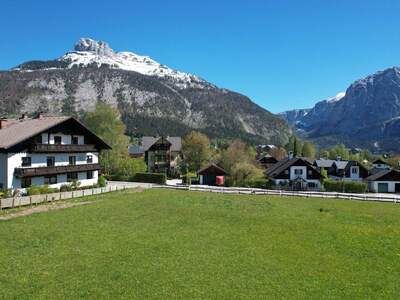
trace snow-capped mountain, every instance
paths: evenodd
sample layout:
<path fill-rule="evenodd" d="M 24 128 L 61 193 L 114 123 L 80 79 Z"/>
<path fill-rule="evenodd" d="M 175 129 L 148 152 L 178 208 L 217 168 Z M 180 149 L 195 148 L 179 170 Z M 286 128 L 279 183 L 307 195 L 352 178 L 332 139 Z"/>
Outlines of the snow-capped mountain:
<path fill-rule="evenodd" d="M 191 74 L 175 70 L 159 63 L 147 56 L 143 56 L 130 52 L 115 52 L 105 41 L 98 41 L 88 38 L 82 38 L 75 44 L 73 52 L 72 50 L 56 60 L 63 63 L 62 66 L 68 68 L 72 68 L 75 66 L 83 67 L 96 65 L 97 67 L 106 66 L 110 68 L 137 72 L 144 75 L 168 78 L 174 80 L 183 87 L 190 86 L 195 86 L 199 87 L 207 83 L 205 81 Z M 15 69 L 21 69 L 22 65 Z M 30 70 L 25 68 L 26 71 L 32 71 Z M 51 67 L 48 69 L 55 69 Z"/>
<path fill-rule="evenodd" d="M 392 67 L 358 80 L 351 84 L 344 93 L 340 93 L 332 98 L 318 102 L 312 109 L 307 109 L 307 114 L 298 114 L 298 110 L 285 112 L 280 115 L 291 124 L 302 137 L 314 140 L 323 147 L 338 143 L 345 143 L 349 146 L 360 147 L 367 147 L 373 150 L 385 150 L 398 151 L 400 144 L 400 68 Z M 380 149 L 376 148 L 378 144 Z"/>
<path fill-rule="evenodd" d="M 84 38 L 76 43 L 74 49 L 59 58 L 47 61 L 32 61 L 24 63 L 9 71 L 0 72 L 0 115 L 16 115 L 22 112 L 35 112 L 40 110 L 47 114 L 66 114 L 81 117 L 87 111 L 93 110 L 98 101 L 103 101 L 119 109 L 130 135 L 153 135 L 157 134 L 172 135 L 183 135 L 191 130 L 197 130 L 207 133 L 210 137 L 227 138 L 240 138 L 250 142 L 280 144 L 285 144 L 291 132 L 285 121 L 252 102 L 248 97 L 216 86 L 196 76 L 167 67 L 146 56 L 141 56 L 131 52 L 116 52 L 105 42 Z"/>

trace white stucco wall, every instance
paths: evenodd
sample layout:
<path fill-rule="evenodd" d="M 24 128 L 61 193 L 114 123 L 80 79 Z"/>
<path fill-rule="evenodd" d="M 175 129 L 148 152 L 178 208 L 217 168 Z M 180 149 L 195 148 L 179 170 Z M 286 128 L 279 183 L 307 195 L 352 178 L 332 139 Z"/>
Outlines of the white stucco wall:
<path fill-rule="evenodd" d="M 22 157 L 31 156 L 31 166 L 26 168 L 34 167 L 47 167 L 47 156 L 55 156 L 55 166 L 64 166 L 69 165 L 69 156 L 76 156 L 76 164 L 79 165 L 86 164 L 86 159 L 88 155 L 92 155 L 93 161 L 92 163 L 99 163 L 99 154 L 96 152 L 89 152 L 87 153 L 77 153 L 59 154 L 51 153 L 47 154 L 39 153 L 12 153 L 7 155 L 7 188 L 18 189 L 16 188 L 21 188 L 21 180 L 14 176 L 14 172 L 15 168 L 22 168 Z M 82 180 L 81 186 L 90 185 L 97 183 L 98 173 L 96 170 L 93 175 L 93 179 L 86 179 L 86 172 L 83 172 L 80 176 L 78 173 L 78 180 Z M 67 183 L 67 177 L 64 173 L 57 176 L 57 185 L 51 185 L 57 187 Z M 34 177 L 32 180 L 32 185 L 44 185 L 44 177 Z"/>
<path fill-rule="evenodd" d="M 395 183 L 400 184 L 400 181 L 373 181 L 368 183 L 369 189 L 372 192 L 378 192 L 378 184 L 381 183 L 387 183 L 388 185 L 388 192 L 390 193 L 394 193 L 395 191 Z"/>

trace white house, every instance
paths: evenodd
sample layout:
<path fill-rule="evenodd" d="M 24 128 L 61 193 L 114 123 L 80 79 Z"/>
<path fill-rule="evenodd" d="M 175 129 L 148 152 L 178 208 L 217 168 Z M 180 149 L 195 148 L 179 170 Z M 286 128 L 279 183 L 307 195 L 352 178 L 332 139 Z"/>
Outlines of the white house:
<path fill-rule="evenodd" d="M 382 169 L 381 171 L 367 177 L 366 180 L 368 184 L 369 191 L 373 192 L 386 193 L 400 193 L 400 172 L 396 170 L 388 169 Z"/>
<path fill-rule="evenodd" d="M 319 189 L 321 185 L 321 181 L 323 177 L 319 171 L 315 168 L 312 165 L 308 160 L 304 158 L 297 157 L 295 158 L 287 158 L 280 161 L 268 168 L 266 172 L 267 176 L 273 181 L 275 185 L 286 185 L 292 188 L 297 190 L 312 189 Z"/>
<path fill-rule="evenodd" d="M 73 117 L 43 117 L 40 113 L 36 118 L 30 119 L 24 115 L 19 119 L 0 119 L 0 189 L 23 189 L 35 185 L 42 185 L 47 184 L 51 187 L 58 188 L 62 185 L 76 180 L 80 182 L 82 187 L 97 184 L 100 169 L 99 158 L 99 152 L 104 149 L 111 149 L 107 144 Z"/>

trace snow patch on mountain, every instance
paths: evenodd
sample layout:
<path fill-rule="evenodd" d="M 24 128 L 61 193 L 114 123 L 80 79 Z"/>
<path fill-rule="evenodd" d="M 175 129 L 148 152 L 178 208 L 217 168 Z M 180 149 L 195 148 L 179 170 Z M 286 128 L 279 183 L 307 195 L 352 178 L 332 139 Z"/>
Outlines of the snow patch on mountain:
<path fill-rule="evenodd" d="M 89 38 L 81 38 L 75 45 L 74 50 L 69 52 L 57 60 L 68 62 L 68 68 L 71 68 L 75 66 L 81 66 L 96 65 L 99 67 L 103 65 L 107 65 L 111 68 L 137 72 L 146 75 L 172 79 L 182 84 L 182 87 L 187 87 L 187 85 L 200 87 L 207 83 L 198 77 L 191 74 L 175 70 L 159 63 L 147 56 L 143 56 L 130 52 L 115 52 L 106 42 L 93 40 Z"/>
<path fill-rule="evenodd" d="M 331 98 L 327 99 L 327 102 L 331 102 L 330 103 L 339 101 L 343 98 L 344 98 L 346 94 L 345 92 L 341 92 L 339 93 L 335 96 Z"/>

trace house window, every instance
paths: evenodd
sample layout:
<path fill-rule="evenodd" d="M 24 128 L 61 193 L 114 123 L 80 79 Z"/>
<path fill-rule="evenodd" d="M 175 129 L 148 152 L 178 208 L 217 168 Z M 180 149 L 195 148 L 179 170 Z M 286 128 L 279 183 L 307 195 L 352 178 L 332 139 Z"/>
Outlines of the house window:
<path fill-rule="evenodd" d="M 1 189 L 5 188 L 3 187 L 3 183 L 0 183 L 0 189 Z"/>
<path fill-rule="evenodd" d="M 93 156 L 91 155 L 87 155 L 86 162 L 89 163 L 93 163 Z"/>
<path fill-rule="evenodd" d="M 87 172 L 86 176 L 87 174 L 86 178 L 89 179 L 93 179 L 93 171 L 87 171 Z"/>
<path fill-rule="evenodd" d="M 71 182 L 78 179 L 78 173 L 74 172 L 75 173 L 68 173 L 67 176 L 67 182 Z"/>
<path fill-rule="evenodd" d="M 316 188 L 317 187 L 316 183 L 312 182 L 308 182 L 308 184 L 307 184 L 309 188 Z"/>
<path fill-rule="evenodd" d="M 31 165 L 31 157 L 22 157 L 22 167 L 30 167 Z"/>
<path fill-rule="evenodd" d="M 352 167 L 351 169 L 351 173 L 354 174 L 358 174 L 358 167 Z"/>
<path fill-rule="evenodd" d="M 55 166 L 55 158 L 54 156 L 50 156 L 48 157 L 47 158 L 47 167 L 51 167 Z"/>
<path fill-rule="evenodd" d="M 302 175 L 303 173 L 303 169 L 295 169 L 294 172 L 295 175 Z"/>
<path fill-rule="evenodd" d="M 63 144 L 62 143 L 62 137 L 60 136 L 54 136 L 54 144 L 59 145 Z"/>
<path fill-rule="evenodd" d="M 79 141 L 78 137 L 76 136 L 72 136 L 71 140 L 71 144 L 77 145 Z"/>
<path fill-rule="evenodd" d="M 31 186 L 31 178 L 22 178 L 21 181 L 21 188 L 27 188 Z"/>
<path fill-rule="evenodd" d="M 57 176 L 45 176 L 44 179 L 44 184 L 57 184 Z"/>
<path fill-rule="evenodd" d="M 69 165 L 76 165 L 76 156 L 69 156 Z"/>

